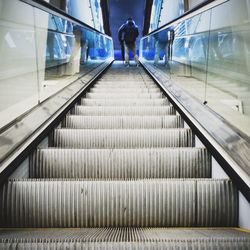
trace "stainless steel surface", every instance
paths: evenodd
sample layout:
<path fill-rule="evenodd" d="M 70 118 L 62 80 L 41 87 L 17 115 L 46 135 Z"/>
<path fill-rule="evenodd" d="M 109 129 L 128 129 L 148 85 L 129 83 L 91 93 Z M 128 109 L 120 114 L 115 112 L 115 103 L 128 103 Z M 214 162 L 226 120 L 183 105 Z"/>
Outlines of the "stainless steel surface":
<path fill-rule="evenodd" d="M 250 191 L 249 187 L 250 185 L 250 169 L 249 165 L 250 159 L 250 146 L 249 139 L 243 136 L 218 115 L 209 108 L 194 98 L 171 80 L 167 75 L 157 70 L 152 65 L 144 64 L 145 68 L 152 74 L 169 96 L 175 100 L 178 106 L 204 135 L 216 149 L 226 160 L 241 179 L 249 189 L 241 191 L 249 197 Z"/>
<path fill-rule="evenodd" d="M 211 156 L 205 148 L 194 148 L 194 134 L 190 129 L 184 128 L 183 120 L 175 111 L 167 99 L 161 98 L 159 90 L 141 68 L 124 68 L 118 64 L 114 64 L 81 101 L 81 105 L 77 104 L 61 123 L 61 127 L 56 128 L 50 137 L 50 144 L 56 148 L 38 148 L 34 153 L 30 162 L 30 179 L 14 179 L 7 182 L 0 194 L 0 226 L 10 228 L 0 230 L 0 249 L 7 249 L 184 249 L 248 249 L 250 245 L 250 234 L 230 228 L 238 226 L 238 192 L 234 184 L 229 179 L 211 179 Z M 160 227 L 190 227 L 188 228 L 162 228 Z M 201 229 L 193 227 L 218 227 Z"/>
<path fill-rule="evenodd" d="M 76 107 L 72 110 L 72 114 L 79 115 L 102 115 L 100 116 L 106 115 L 110 116 L 111 114 L 112 116 L 116 115 L 120 116 L 121 115 L 130 115 L 128 116 L 137 115 L 170 115 L 175 114 L 175 109 L 171 106 L 120 106 L 117 107 L 113 106 L 84 106 L 74 106 Z"/>
<path fill-rule="evenodd" d="M 205 148 L 177 148 L 137 149 L 89 149 L 85 150 L 79 149 L 56 149 L 41 149 L 34 153 L 30 170 L 30 177 L 33 178 L 211 178 L 211 157 Z"/>
<path fill-rule="evenodd" d="M 165 98 L 145 99 L 135 99 L 137 98 L 131 99 L 127 98 L 123 99 L 102 99 L 98 98 L 100 99 L 82 99 L 81 105 L 90 106 L 135 106 L 133 105 L 140 106 L 154 106 L 169 105 L 169 101 Z"/>
<path fill-rule="evenodd" d="M 1 198 L 1 216 L 0 220 L 1 226 L 8 227 L 99 227 L 174 227 L 200 226 L 202 227 L 211 226 L 218 227 L 233 226 L 237 226 L 238 195 L 235 186 L 228 180 L 194 179 L 153 179 L 131 180 L 81 180 L 59 179 L 39 180 L 26 179 L 22 180 L 11 180 L 4 188 L 3 194 Z"/>
<path fill-rule="evenodd" d="M 46 230 L 36 229 L 25 229 L 21 231 L 6 229 L 0 230 L 0 248 L 3 249 L 85 249 L 172 249 L 179 249 L 183 250 L 190 249 L 204 249 L 229 250 L 234 249 L 247 250 L 250 243 L 249 234 L 237 230 L 232 228 L 226 229 L 218 229 L 214 228 L 208 229 L 177 229 L 155 228 L 86 228 L 84 229 L 50 229 Z"/>
<path fill-rule="evenodd" d="M 97 87 L 96 85 L 94 89 L 93 87 L 90 91 L 90 93 L 103 93 L 101 94 L 109 93 L 115 93 L 119 95 L 119 94 L 126 93 L 133 93 L 131 94 L 138 93 L 159 93 L 161 92 L 159 88 L 149 88 L 151 89 L 145 88 L 118 88 L 120 87 L 106 88 L 103 86 Z"/>
<path fill-rule="evenodd" d="M 191 130 L 183 128 L 181 129 L 57 129 L 54 131 L 53 146 L 63 148 L 130 148 L 163 147 L 189 147 L 193 146 L 193 135 Z"/>
<path fill-rule="evenodd" d="M 143 128 L 147 129 L 158 128 L 184 128 L 184 121 L 180 116 L 176 116 L 171 116 L 67 116 L 62 126 L 66 128 L 81 129 L 136 129 Z"/>
<path fill-rule="evenodd" d="M 44 124 L 48 121 L 51 122 L 52 116 L 57 116 L 59 112 L 70 100 L 73 96 L 77 96 L 82 89 L 86 86 L 89 81 L 95 77 L 107 67 L 111 62 L 111 61 L 103 64 L 95 69 L 87 75 L 84 76 L 80 79 L 62 90 L 59 94 L 52 97 L 43 103 L 37 106 L 37 108 L 33 110 L 28 114 L 4 131 L 0 135 L 0 174 L 4 171 L 7 166 L 12 160 L 12 158 L 8 159 L 7 158 L 11 153 L 14 159 L 13 153 L 18 147 L 22 147 L 25 143 L 28 138 L 34 135 L 34 131 L 38 130 Z M 17 154 L 21 152 L 15 152 Z M 27 146 L 25 144 L 24 148 Z M 3 162 L 5 160 L 6 164 Z"/>
<path fill-rule="evenodd" d="M 126 98 L 130 99 L 134 98 L 145 99 L 153 99 L 160 98 L 164 97 L 162 93 L 119 93 L 121 94 L 113 93 L 87 93 L 86 96 L 86 98 L 95 99 L 126 99 Z"/>

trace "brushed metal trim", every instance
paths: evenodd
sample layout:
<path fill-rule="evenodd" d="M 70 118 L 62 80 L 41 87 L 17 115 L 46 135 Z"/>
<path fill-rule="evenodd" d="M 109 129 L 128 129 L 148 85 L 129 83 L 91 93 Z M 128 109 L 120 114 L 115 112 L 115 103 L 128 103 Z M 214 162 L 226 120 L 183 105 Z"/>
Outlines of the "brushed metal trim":
<path fill-rule="evenodd" d="M 39 105 L 19 121 L 4 131 L 0 135 L 0 180 L 5 177 L 3 176 L 9 165 L 13 163 L 23 151 L 25 151 L 30 145 L 36 139 L 54 122 L 60 117 L 64 110 L 74 102 L 78 98 L 82 95 L 82 92 L 88 88 L 91 84 L 95 80 L 100 76 L 113 61 L 110 59 L 99 66 L 78 80 L 72 83 L 55 95 L 51 97 Z"/>
<path fill-rule="evenodd" d="M 195 98 L 180 87 L 176 85 L 172 79 L 168 78 L 159 71 L 158 71 L 151 65 L 141 62 L 143 66 L 146 70 L 165 93 L 174 105 L 190 122 L 193 128 L 195 128 L 204 138 L 208 142 L 204 144 L 209 148 L 208 143 L 213 147 L 212 154 L 218 154 L 218 157 L 222 157 L 223 160 L 227 162 L 227 166 L 222 166 L 226 173 L 233 179 L 238 181 L 238 187 L 250 202 L 250 169 L 249 165 L 250 147 L 250 143 L 243 137 L 221 117 L 208 107 L 203 105 L 200 101 L 196 100 Z"/>

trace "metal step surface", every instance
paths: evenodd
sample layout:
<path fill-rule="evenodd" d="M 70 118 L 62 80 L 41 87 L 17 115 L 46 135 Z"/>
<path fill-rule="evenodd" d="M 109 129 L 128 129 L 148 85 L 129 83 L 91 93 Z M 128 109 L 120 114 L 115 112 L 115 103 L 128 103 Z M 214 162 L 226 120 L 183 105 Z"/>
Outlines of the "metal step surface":
<path fill-rule="evenodd" d="M 223 229 L 218 229 L 214 228 L 208 229 L 178 229 L 156 228 L 86 228 L 82 229 L 56 229 L 24 229 L 21 231 L 17 231 L 9 229 L 4 229 L 0 230 L 0 249 L 26 249 L 30 250 L 37 249 L 103 249 L 165 249 L 173 250 L 174 249 L 185 250 L 195 249 L 199 250 L 203 249 L 220 250 L 238 250 L 249 249 L 250 241 L 249 233 L 243 232 L 233 228 Z"/>
<path fill-rule="evenodd" d="M 113 88 L 97 87 L 94 86 L 94 87 L 90 89 L 90 93 L 118 93 L 116 94 L 123 93 L 161 93 L 160 89 L 158 88 L 152 89 L 154 88 L 147 89 L 149 88 Z"/>
<path fill-rule="evenodd" d="M 237 226 L 238 216 L 238 194 L 237 190 L 230 180 L 192 179 L 175 179 L 121 180 L 77 180 L 55 179 L 41 180 L 25 179 L 23 180 L 10 180 L 4 187 L 1 197 L 1 204 L 0 225 L 3 227 L 26 227 L 30 228 L 35 227 L 41 228 L 80 227 L 186 227 L 191 226 L 208 227 L 232 227 Z"/>
<path fill-rule="evenodd" d="M 153 106 L 168 105 L 170 104 L 168 100 L 166 98 L 148 99 L 137 99 L 133 98 L 119 99 L 92 99 L 82 98 L 81 101 L 81 105 L 90 106 Z"/>
<path fill-rule="evenodd" d="M 123 129 L 121 128 L 128 129 L 151 128 L 184 128 L 184 123 L 183 119 L 179 116 L 87 116 L 71 115 L 67 115 L 62 124 L 62 128 L 83 129 Z"/>
<path fill-rule="evenodd" d="M 117 77 L 113 76 L 108 79 L 104 79 L 100 78 L 96 83 L 101 84 L 125 84 L 123 85 L 130 84 L 142 84 L 146 85 L 148 84 L 152 85 L 156 85 L 154 81 L 152 79 L 148 79 L 144 80 L 141 76 L 134 78 L 129 78 L 126 74 L 124 77 L 120 75 Z"/>
<path fill-rule="evenodd" d="M 161 93 L 139 93 L 133 92 L 135 93 L 103 93 L 105 94 L 99 93 L 87 93 L 85 97 L 85 98 L 94 99 L 131 99 L 135 98 L 142 99 L 157 99 L 162 98 L 165 96 Z"/>
<path fill-rule="evenodd" d="M 115 116 L 113 115 L 122 116 L 127 115 L 131 116 L 148 115 L 173 115 L 177 113 L 173 107 L 174 106 L 151 106 L 153 107 L 147 106 L 116 106 L 118 107 L 111 106 L 107 106 L 103 107 L 99 106 L 98 107 L 84 106 L 77 105 L 72 109 L 71 113 L 77 115 L 84 115 L 91 116 L 89 115 L 100 116 L 111 116 L 109 115 Z"/>
<path fill-rule="evenodd" d="M 126 83 L 135 82 L 147 82 L 154 83 L 151 78 L 145 79 L 140 75 L 135 75 L 135 73 L 132 74 L 134 75 L 123 74 L 123 75 L 119 73 L 120 74 L 114 74 L 110 72 L 107 74 L 110 76 L 106 77 L 107 75 L 103 78 L 99 78 L 98 81 L 99 82 L 118 82 L 116 83 L 122 82 Z"/>
<path fill-rule="evenodd" d="M 178 249 L 219 249 L 250 249 L 250 234 L 231 228 L 238 226 L 239 210 L 238 190 L 230 179 L 211 179 L 212 171 L 212 157 L 205 148 L 194 148 L 194 135 L 190 129 L 183 128 L 184 122 L 162 93 L 160 89 L 142 69 L 134 67 L 126 68 L 115 63 L 80 100 L 80 105 L 76 105 L 64 119 L 60 125 L 49 137 L 49 145 L 56 148 L 37 149 L 30 158 L 29 167 L 29 179 L 8 179 L 0 191 L 0 249 Z"/>
<path fill-rule="evenodd" d="M 174 147 L 193 147 L 193 135 L 191 129 L 57 129 L 54 131 L 54 135 L 52 139 L 53 143 L 51 146 L 62 148 L 131 148 Z"/>
<path fill-rule="evenodd" d="M 150 88 L 143 86 L 133 86 L 135 85 L 127 86 L 128 87 L 121 85 L 117 86 L 103 85 L 94 85 L 90 90 L 90 92 L 101 91 L 105 91 L 105 93 L 107 93 L 106 90 L 108 93 L 117 92 L 115 91 L 119 90 L 121 91 L 118 93 L 126 92 L 130 92 L 137 93 L 142 92 L 155 93 L 159 93 L 160 91 L 159 87 L 154 86 L 156 87 L 151 86 Z M 111 91 L 107 91 L 109 90 Z"/>
<path fill-rule="evenodd" d="M 146 149 L 70 149 L 64 149 L 50 148 L 37 150 L 33 155 L 30 165 L 30 178 L 37 178 L 111 178 L 121 179 L 138 178 L 211 178 L 211 157 L 205 148 L 168 148 Z"/>
<path fill-rule="evenodd" d="M 104 84 L 97 83 L 93 86 L 96 88 L 134 88 L 138 89 L 136 88 L 149 89 L 159 89 L 159 87 L 154 84 L 143 84 L 127 83 L 120 83 L 114 82 L 116 83 L 102 83 Z"/>
<path fill-rule="evenodd" d="M 147 86 L 152 87 L 150 86 L 154 87 L 157 86 L 154 82 L 150 81 L 148 82 L 144 82 L 140 80 L 125 81 L 121 80 L 120 81 L 118 80 L 119 81 L 113 80 L 115 81 L 98 81 L 97 80 L 96 85 L 108 86 L 106 85 L 115 86 L 127 86 L 125 87 L 132 86 L 138 86 L 149 87 Z"/>

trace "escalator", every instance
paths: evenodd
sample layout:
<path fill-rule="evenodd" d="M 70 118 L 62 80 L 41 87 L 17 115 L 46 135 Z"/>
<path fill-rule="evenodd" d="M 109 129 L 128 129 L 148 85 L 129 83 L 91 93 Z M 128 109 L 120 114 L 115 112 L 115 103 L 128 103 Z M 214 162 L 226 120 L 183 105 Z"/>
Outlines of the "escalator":
<path fill-rule="evenodd" d="M 19 178 L 9 178 L 1 190 L 0 203 L 1 210 L 0 221 L 0 249 L 150 249 L 250 249 L 250 234 L 238 228 L 239 206 L 238 190 L 230 179 L 212 179 L 212 158 L 207 149 L 196 145 L 194 134 L 168 100 L 160 89 L 142 68 L 125 68 L 119 63 L 114 63 L 108 71 L 99 78 L 92 87 L 63 119 L 58 127 L 49 134 L 48 146 L 40 145 L 30 157 L 29 168 L 29 179 Z"/>

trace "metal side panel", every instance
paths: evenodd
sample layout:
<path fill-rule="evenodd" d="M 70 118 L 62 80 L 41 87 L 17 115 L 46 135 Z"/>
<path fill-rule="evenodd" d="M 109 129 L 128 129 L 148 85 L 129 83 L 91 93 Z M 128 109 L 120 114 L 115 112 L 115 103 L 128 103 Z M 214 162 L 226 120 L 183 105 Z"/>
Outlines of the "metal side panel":
<path fill-rule="evenodd" d="M 134 149 L 92 149 L 86 150 L 78 149 L 50 149 L 37 150 L 34 154 L 30 168 L 30 177 L 33 178 L 211 178 L 211 157 L 205 148 L 182 148 Z"/>
<path fill-rule="evenodd" d="M 54 131 L 53 146 L 61 148 L 129 148 L 162 147 L 193 147 L 193 135 L 191 130 L 182 128 L 183 129 L 76 129 L 57 129 Z"/>

